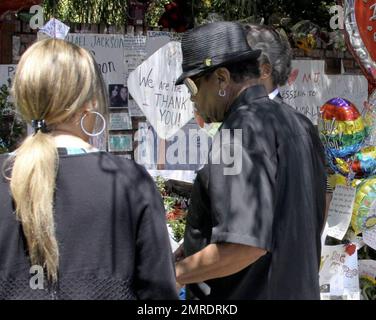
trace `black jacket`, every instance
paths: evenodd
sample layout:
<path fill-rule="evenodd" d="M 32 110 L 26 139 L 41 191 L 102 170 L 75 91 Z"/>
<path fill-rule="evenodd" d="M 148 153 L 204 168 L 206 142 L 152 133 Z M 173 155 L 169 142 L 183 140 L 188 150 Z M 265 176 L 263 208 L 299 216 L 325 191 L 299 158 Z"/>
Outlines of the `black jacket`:
<path fill-rule="evenodd" d="M 160 195 L 148 173 L 143 168 L 132 161 L 120 159 L 113 155 L 101 152 L 75 155 L 64 155 L 64 149 L 60 149 L 59 169 L 57 178 L 54 208 L 55 212 L 56 235 L 60 249 L 59 280 L 55 286 L 51 287 L 44 283 L 44 289 L 31 290 L 30 281 L 35 274 L 30 274 L 30 264 L 21 226 L 16 220 L 8 183 L 4 178 L 0 178 L 0 299 L 178 299 L 176 291 L 173 259 L 167 232 L 164 208 Z M 0 156 L 0 168 L 6 157 Z"/>
<path fill-rule="evenodd" d="M 211 243 L 236 243 L 265 249 L 268 253 L 243 270 L 231 276 L 210 280 L 205 283 L 211 288 L 205 292 L 196 285 L 188 286 L 198 297 L 212 299 L 319 299 L 319 283 L 318 278 L 321 246 L 320 237 L 324 219 L 325 197 L 325 162 L 324 151 L 315 128 L 307 118 L 282 102 L 277 103 L 269 99 L 263 86 L 253 86 L 244 91 L 233 104 L 227 114 L 220 130 L 214 138 L 213 148 L 210 154 L 209 164 L 199 171 L 193 188 L 192 201 L 188 217 L 184 243 L 186 255 L 192 255 Z M 233 175 L 223 170 L 233 168 L 240 165 L 240 170 L 233 170 Z M 235 151 L 235 156 L 222 156 Z M 240 130 L 240 138 L 236 133 L 236 129 Z M 230 134 L 230 139 L 226 137 L 226 132 Z M 220 148 L 215 147 L 217 142 Z"/>

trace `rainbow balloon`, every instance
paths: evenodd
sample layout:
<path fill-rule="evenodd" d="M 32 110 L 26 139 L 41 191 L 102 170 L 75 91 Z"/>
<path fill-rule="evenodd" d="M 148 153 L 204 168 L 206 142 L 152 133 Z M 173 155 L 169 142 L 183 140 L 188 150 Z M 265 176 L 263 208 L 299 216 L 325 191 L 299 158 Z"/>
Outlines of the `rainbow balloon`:
<path fill-rule="evenodd" d="M 351 163 L 351 167 L 352 171 L 356 174 L 356 177 L 363 178 L 370 177 L 368 176 L 376 175 L 376 146 L 370 146 L 368 147 L 362 148 L 359 152 L 355 154 L 354 158 Z"/>
<path fill-rule="evenodd" d="M 323 143 L 327 150 L 328 155 L 335 158 L 344 158 L 354 154 L 360 150 L 365 139 L 366 135 L 365 127 L 361 116 L 354 104 L 347 100 L 338 97 L 332 99 L 327 102 L 320 108 L 321 118 L 319 122 L 319 126 L 320 136 Z"/>
<path fill-rule="evenodd" d="M 350 169 L 354 173 L 356 178 L 360 179 L 365 178 L 376 175 L 376 146 L 369 146 L 363 148 L 358 152 L 354 156 L 342 159 L 343 158 L 330 158 L 329 161 L 330 166 L 337 172 L 345 176 L 346 176 L 350 173 Z"/>

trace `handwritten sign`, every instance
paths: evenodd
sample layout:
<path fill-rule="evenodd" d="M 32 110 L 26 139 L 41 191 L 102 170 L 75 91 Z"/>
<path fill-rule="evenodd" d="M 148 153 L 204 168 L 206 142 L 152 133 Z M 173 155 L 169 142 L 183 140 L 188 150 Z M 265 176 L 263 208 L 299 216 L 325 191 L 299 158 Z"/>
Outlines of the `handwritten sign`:
<path fill-rule="evenodd" d="M 126 68 L 126 73 L 128 78 L 130 73 L 136 69 L 147 57 L 147 38 L 144 36 L 138 36 L 134 37 L 127 37 L 127 44 L 124 49 L 124 61 Z"/>
<path fill-rule="evenodd" d="M 10 87 L 12 79 L 13 80 L 16 70 L 16 65 L 0 65 L 0 87 L 4 85 L 8 86 L 9 89 Z M 12 96 L 8 96 L 8 97 L 7 101 L 13 104 L 14 100 Z"/>
<path fill-rule="evenodd" d="M 337 239 L 342 240 L 347 231 L 351 221 L 352 214 L 355 197 L 356 189 L 351 187 L 337 185 L 334 191 L 332 200 L 329 207 L 328 218 L 328 235 Z"/>
<path fill-rule="evenodd" d="M 374 228 L 363 231 L 363 240 L 367 245 L 375 250 L 376 250 L 376 227 L 374 227 Z"/>
<path fill-rule="evenodd" d="M 70 27 L 66 25 L 57 19 L 53 18 L 47 22 L 39 31 L 47 35 L 52 38 L 65 39 L 69 32 L 70 28 Z"/>
<path fill-rule="evenodd" d="M 112 84 L 125 83 L 127 76 L 128 65 L 124 57 L 129 55 L 129 60 L 136 56 L 140 58 L 134 64 L 141 63 L 143 55 L 145 57 L 145 45 L 146 37 L 137 37 L 125 35 L 85 34 L 69 34 L 66 40 L 86 49 L 93 54 L 96 61 L 102 73 L 103 77 L 107 84 Z"/>
<path fill-rule="evenodd" d="M 175 86 L 175 81 L 182 72 L 181 64 L 182 60 L 182 55 L 180 43 L 176 42 L 170 42 L 161 48 L 129 75 L 128 82 L 128 88 L 130 93 L 149 121 L 161 139 L 167 139 L 171 137 L 191 119 L 193 118 L 193 106 L 187 88 L 183 85 L 179 86 Z"/>
<path fill-rule="evenodd" d="M 281 88 L 281 94 L 285 102 L 291 105 L 297 110 L 305 115 L 315 124 L 317 123 L 320 107 L 326 102 L 332 98 L 337 97 L 346 98 L 355 104 L 361 112 L 363 108 L 363 104 L 368 98 L 368 86 L 366 78 L 364 76 L 340 74 L 342 75 L 325 75 L 325 61 L 319 60 L 294 60 L 292 64 L 292 71 L 287 85 Z"/>
<path fill-rule="evenodd" d="M 4 85 L 4 84 L 8 85 L 8 80 L 12 80 L 15 74 L 16 69 L 16 65 L 0 65 L 0 86 Z"/>
<path fill-rule="evenodd" d="M 319 281 L 320 285 L 321 299 L 325 300 L 336 299 L 351 299 L 356 300 L 360 299 L 358 270 L 357 251 L 353 252 L 351 255 L 346 252 L 346 245 L 339 245 L 337 246 L 325 246 L 322 248 L 320 272 L 319 273 Z"/>
<path fill-rule="evenodd" d="M 151 56 L 153 54 L 160 48 L 167 44 L 168 42 L 173 41 L 179 41 L 179 38 L 181 38 L 181 35 L 177 33 L 166 31 L 148 31 L 147 34 L 146 50 L 147 54 L 147 58 Z"/>

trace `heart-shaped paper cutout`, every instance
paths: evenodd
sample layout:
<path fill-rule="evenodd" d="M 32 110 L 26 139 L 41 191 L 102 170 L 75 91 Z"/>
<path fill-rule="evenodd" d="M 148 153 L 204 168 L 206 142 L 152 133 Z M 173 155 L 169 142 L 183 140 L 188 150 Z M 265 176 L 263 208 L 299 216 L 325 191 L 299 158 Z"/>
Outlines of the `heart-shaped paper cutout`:
<path fill-rule="evenodd" d="M 167 139 L 171 137 L 193 118 L 193 104 L 190 99 L 190 95 L 185 85 L 175 86 L 175 81 L 182 73 L 182 58 L 181 43 L 173 41 L 165 45 L 146 60 L 129 75 L 128 82 L 129 91 L 132 96 L 160 138 Z"/>

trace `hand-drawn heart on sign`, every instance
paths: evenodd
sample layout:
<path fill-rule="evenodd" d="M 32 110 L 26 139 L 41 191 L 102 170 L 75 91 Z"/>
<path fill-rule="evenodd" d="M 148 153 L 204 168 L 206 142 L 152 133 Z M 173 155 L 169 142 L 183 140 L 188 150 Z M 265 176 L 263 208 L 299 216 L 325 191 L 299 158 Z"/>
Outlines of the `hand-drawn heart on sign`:
<path fill-rule="evenodd" d="M 299 69 L 293 69 L 288 79 L 288 85 L 290 85 L 291 86 L 296 80 L 299 74 Z"/>
<path fill-rule="evenodd" d="M 193 106 L 187 88 L 183 85 L 179 86 L 175 86 L 175 82 L 182 72 L 181 62 L 182 58 L 181 44 L 173 40 L 161 48 L 145 61 L 129 75 L 128 82 L 128 88 L 130 93 L 147 118 L 161 139 L 168 139 L 193 118 Z"/>
<path fill-rule="evenodd" d="M 344 6 L 346 38 L 348 45 L 354 56 L 359 63 L 364 74 L 367 78 L 369 82 L 369 88 L 370 94 L 376 87 L 376 26 L 376 0 L 343 0 Z"/>

